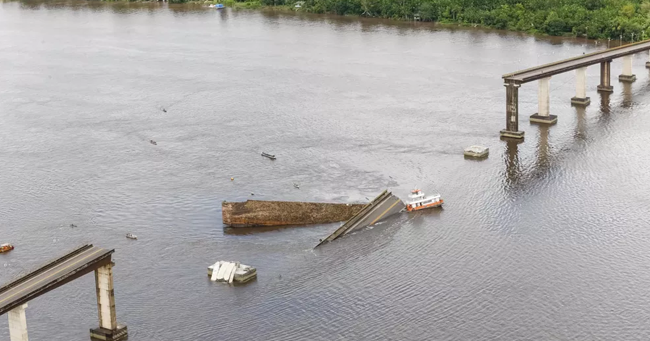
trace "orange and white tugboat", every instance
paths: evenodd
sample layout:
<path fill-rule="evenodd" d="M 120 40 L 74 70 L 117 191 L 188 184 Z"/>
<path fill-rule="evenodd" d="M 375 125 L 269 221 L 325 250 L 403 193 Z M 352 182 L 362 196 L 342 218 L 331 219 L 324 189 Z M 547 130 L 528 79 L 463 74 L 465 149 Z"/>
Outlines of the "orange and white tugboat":
<path fill-rule="evenodd" d="M 442 197 L 438 194 L 430 196 L 426 196 L 420 189 L 414 189 L 409 196 L 409 201 L 405 209 L 410 212 L 429 208 L 440 207 L 443 203 Z"/>
<path fill-rule="evenodd" d="M 2 253 L 10 251 L 14 249 L 14 247 L 13 245 L 6 243 L 8 244 L 4 244 L 0 245 L 0 253 Z"/>

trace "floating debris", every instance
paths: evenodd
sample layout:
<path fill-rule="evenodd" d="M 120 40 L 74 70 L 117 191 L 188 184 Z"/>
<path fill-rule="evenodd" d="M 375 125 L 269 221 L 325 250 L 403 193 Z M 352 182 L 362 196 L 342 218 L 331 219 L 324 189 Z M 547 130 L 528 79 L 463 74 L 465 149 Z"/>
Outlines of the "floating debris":
<path fill-rule="evenodd" d="M 166 112 L 168 111 L 164 108 L 160 109 L 164 112 Z"/>
<path fill-rule="evenodd" d="M 76 228 L 78 226 L 74 224 L 70 224 L 71 229 L 72 228 Z"/>
<path fill-rule="evenodd" d="M 150 140 L 149 142 L 154 145 L 157 145 L 157 142 L 153 140 Z"/>
<path fill-rule="evenodd" d="M 127 233 L 126 236 L 126 238 L 134 240 L 137 240 L 137 236 L 133 234 L 129 233 Z"/>
<path fill-rule="evenodd" d="M 256 277 L 256 268 L 246 265 L 240 264 L 239 262 L 219 261 L 208 267 L 208 275 L 212 281 L 224 282 L 231 283 L 235 282 L 240 283 L 246 282 Z"/>
<path fill-rule="evenodd" d="M 12 244 L 6 243 L 1 245 L 0 246 L 0 253 L 2 253 L 10 251 L 14 249 L 14 246 Z"/>
<path fill-rule="evenodd" d="M 263 152 L 260 154 L 264 157 L 266 157 L 272 160 L 275 160 L 276 159 L 275 155 L 266 153 L 264 152 Z"/>
<path fill-rule="evenodd" d="M 483 146 L 475 145 L 474 145 L 469 147 L 464 150 L 464 156 L 468 157 L 477 158 L 483 158 L 488 156 L 489 152 L 489 148 Z"/>
<path fill-rule="evenodd" d="M 254 194 L 255 193 L 251 192 L 251 196 L 254 196 Z"/>
<path fill-rule="evenodd" d="M 299 184 L 295 183 L 293 183 L 294 188 L 300 189 L 298 188 L 300 188 Z"/>
<path fill-rule="evenodd" d="M 234 177 L 231 177 L 230 180 L 233 181 L 234 181 Z"/>

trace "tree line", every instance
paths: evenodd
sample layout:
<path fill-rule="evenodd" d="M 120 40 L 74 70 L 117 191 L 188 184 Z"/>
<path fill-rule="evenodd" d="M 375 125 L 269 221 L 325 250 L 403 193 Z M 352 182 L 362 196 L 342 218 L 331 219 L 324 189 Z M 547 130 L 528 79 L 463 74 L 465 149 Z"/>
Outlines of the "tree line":
<path fill-rule="evenodd" d="M 650 33 L 650 1 L 630 0 L 299 0 L 242 0 L 241 2 L 261 1 L 261 5 L 290 7 L 294 8 L 295 4 L 300 4 L 299 10 L 314 13 L 332 13 L 342 15 L 354 15 L 405 20 L 416 20 L 479 25 L 495 28 L 560 36 L 564 35 L 603 39 L 622 39 L 626 41 L 634 41 L 645 39 Z"/>

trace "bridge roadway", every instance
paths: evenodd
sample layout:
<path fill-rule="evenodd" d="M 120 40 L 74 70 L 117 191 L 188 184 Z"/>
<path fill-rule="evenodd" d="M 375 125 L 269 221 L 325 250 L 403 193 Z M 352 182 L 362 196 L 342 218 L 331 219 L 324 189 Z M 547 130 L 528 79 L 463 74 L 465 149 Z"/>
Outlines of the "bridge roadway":
<path fill-rule="evenodd" d="M 115 251 L 96 247 L 91 244 L 87 244 L 78 248 L 59 258 L 54 260 L 27 274 L 19 278 L 0 287 L 0 316 L 19 306 L 77 278 L 94 271 L 98 268 L 111 263 L 111 254 Z"/>
<path fill-rule="evenodd" d="M 377 197 L 346 222 L 329 236 L 321 241 L 316 247 L 334 240 L 343 235 L 373 224 L 389 216 L 397 213 L 405 208 L 405 204 L 398 198 L 388 191 L 384 191 Z"/>
<path fill-rule="evenodd" d="M 588 66 L 605 62 L 621 57 L 634 54 L 641 52 L 650 50 L 650 40 L 649 40 L 621 46 L 603 51 L 599 51 L 539 66 L 503 75 L 503 79 L 507 83 L 521 84 L 548 77 L 558 74 Z"/>

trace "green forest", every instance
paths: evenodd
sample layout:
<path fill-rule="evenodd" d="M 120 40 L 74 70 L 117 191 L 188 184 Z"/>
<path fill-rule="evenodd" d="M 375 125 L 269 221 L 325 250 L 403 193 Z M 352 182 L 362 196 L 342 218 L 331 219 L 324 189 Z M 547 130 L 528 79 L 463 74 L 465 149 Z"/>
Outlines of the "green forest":
<path fill-rule="evenodd" d="M 315 13 L 329 13 L 343 15 L 353 15 L 404 20 L 418 20 L 483 26 L 494 28 L 545 34 L 556 36 L 572 36 L 605 39 L 621 39 L 625 41 L 638 41 L 650 35 L 650 1 L 628 0 L 299 0 L 244 0 L 232 4 L 244 7 L 263 6 L 277 6 Z M 294 8 L 297 3 L 301 8 Z"/>

